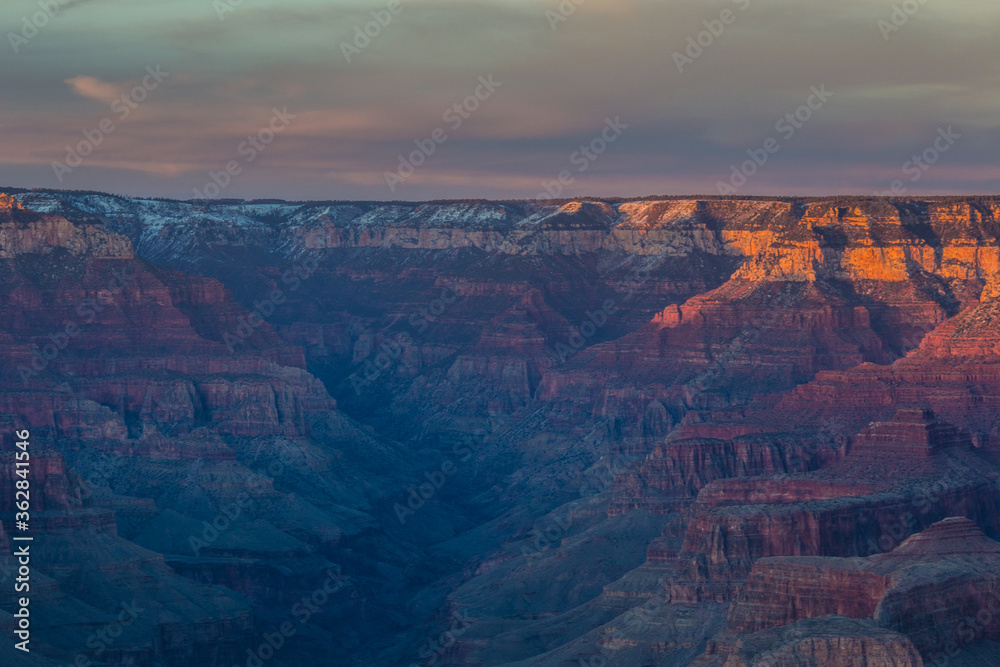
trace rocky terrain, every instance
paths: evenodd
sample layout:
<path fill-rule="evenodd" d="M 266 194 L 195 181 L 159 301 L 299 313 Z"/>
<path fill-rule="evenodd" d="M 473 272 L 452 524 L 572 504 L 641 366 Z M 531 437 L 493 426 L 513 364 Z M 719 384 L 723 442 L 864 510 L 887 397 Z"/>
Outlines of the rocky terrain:
<path fill-rule="evenodd" d="M 1000 416 L 1000 201 L 992 199 L 682 199 L 412 203 L 148 200 L 93 193 L 4 189 L 0 195 L 0 414 L 4 452 L 14 452 L 14 431 L 30 428 L 32 441 L 33 629 L 30 665 L 253 665 L 625 665 L 778 666 L 988 665 L 1000 663 Z M 0 554 L 10 554 L 15 484 L 9 465 L 0 476 Z M 13 631 L 15 561 L 0 555 L 0 625 Z M 4 644 L 0 659 L 23 660 Z"/>

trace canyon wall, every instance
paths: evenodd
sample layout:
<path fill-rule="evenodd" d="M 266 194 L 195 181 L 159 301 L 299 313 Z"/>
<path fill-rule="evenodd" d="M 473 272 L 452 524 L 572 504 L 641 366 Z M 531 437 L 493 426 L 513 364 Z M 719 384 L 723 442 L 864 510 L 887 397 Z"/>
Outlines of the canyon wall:
<path fill-rule="evenodd" d="M 134 588 L 158 611 L 117 646 L 119 663 L 222 665 L 259 646 L 260 633 L 294 616 L 294 604 L 325 586 L 336 591 L 272 664 L 412 663 L 561 665 L 598 657 L 614 664 L 852 664 L 844 656 L 864 654 L 871 664 L 921 665 L 953 641 L 929 630 L 930 609 L 947 604 L 952 621 L 988 602 L 972 594 L 992 581 L 966 561 L 1000 538 L 1000 203 L 992 199 L 682 199 L 409 203 L 172 201 L 7 188 L 0 202 L 0 375 L 5 447 L 15 429 L 30 428 L 36 443 L 37 528 L 44 532 L 46 604 L 72 604 L 64 623 L 101 623 Z M 51 655 L 70 662 L 88 637 L 49 633 Z M 956 653 L 991 650 L 995 630 L 988 623 L 955 645 Z M 911 553 L 923 577 L 911 581 L 879 564 Z M 115 575 L 120 593 L 99 597 L 104 581 L 79 576 L 80 563 Z M 463 630 L 446 649 L 429 642 L 457 619 Z M 0 476 L 4 534 L 13 480 Z M 954 554 L 927 545 L 955 530 Z M 163 612 L 176 598 L 209 610 Z M 945 581 L 966 597 L 942 602 Z"/>

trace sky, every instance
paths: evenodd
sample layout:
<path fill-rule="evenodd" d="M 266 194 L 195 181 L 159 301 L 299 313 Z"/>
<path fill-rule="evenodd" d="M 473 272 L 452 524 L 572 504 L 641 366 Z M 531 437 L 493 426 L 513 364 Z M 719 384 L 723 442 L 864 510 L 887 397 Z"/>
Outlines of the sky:
<path fill-rule="evenodd" d="M 368 200 L 689 195 L 992 194 L 1000 187 L 1000 3 L 991 0 L 531 0 L 6 0 L 0 6 L 0 186 L 95 190 L 140 196 Z"/>

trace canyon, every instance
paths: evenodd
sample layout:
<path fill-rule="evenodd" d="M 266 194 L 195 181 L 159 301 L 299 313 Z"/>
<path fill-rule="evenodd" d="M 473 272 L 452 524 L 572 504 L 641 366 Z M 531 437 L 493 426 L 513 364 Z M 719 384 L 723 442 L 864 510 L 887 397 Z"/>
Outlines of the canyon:
<path fill-rule="evenodd" d="M 6 453 L 21 428 L 32 434 L 33 648 L 30 658 L 0 645 L 4 665 L 240 665 L 696 666 L 706 667 L 990 665 L 1000 659 L 1000 198 L 693 198 L 408 202 L 174 201 L 77 192 L 0 188 L 0 424 Z M 9 465 L 0 472 L 0 627 L 11 634 L 15 625 L 13 530 L 15 478 Z M 125 606 L 140 610 L 111 642 L 99 638 Z"/>

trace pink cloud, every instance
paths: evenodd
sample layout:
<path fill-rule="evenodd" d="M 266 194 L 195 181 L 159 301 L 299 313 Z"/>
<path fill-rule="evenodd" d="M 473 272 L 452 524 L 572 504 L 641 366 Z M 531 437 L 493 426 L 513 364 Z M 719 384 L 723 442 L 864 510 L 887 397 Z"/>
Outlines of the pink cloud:
<path fill-rule="evenodd" d="M 119 85 L 102 81 L 96 77 L 82 75 L 64 80 L 76 94 L 88 98 L 109 103 L 120 94 L 121 90 Z"/>

